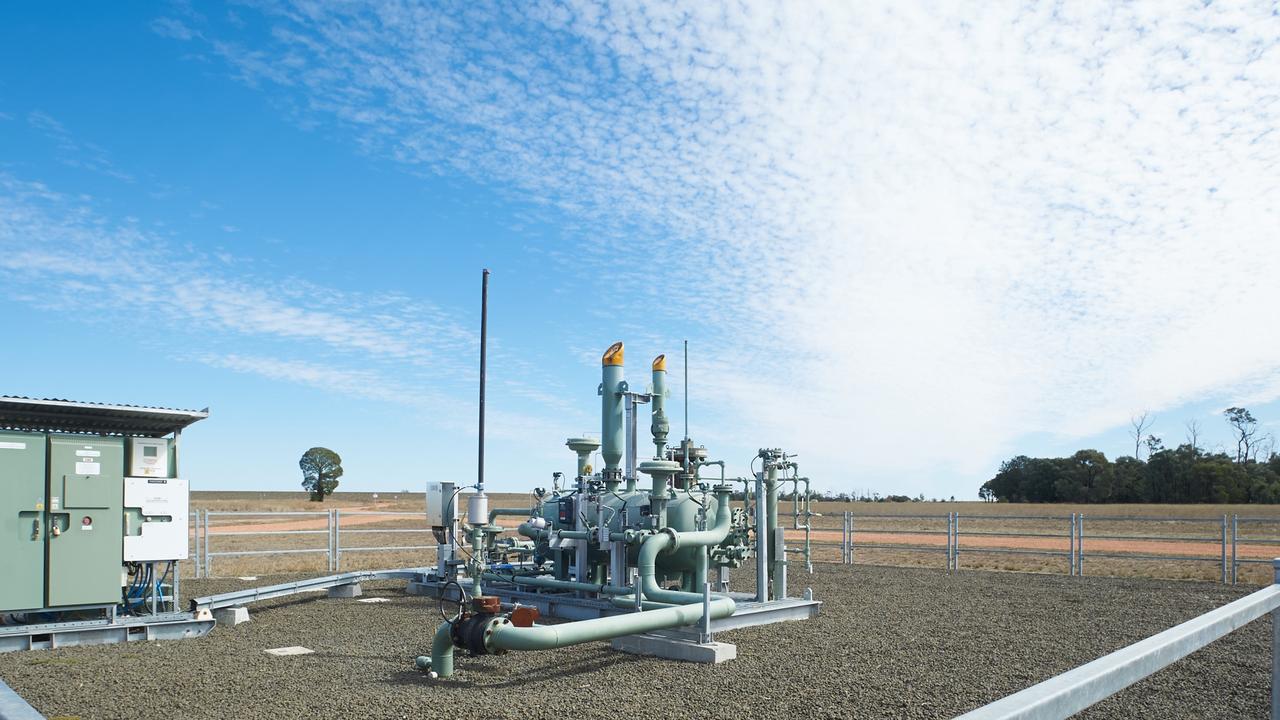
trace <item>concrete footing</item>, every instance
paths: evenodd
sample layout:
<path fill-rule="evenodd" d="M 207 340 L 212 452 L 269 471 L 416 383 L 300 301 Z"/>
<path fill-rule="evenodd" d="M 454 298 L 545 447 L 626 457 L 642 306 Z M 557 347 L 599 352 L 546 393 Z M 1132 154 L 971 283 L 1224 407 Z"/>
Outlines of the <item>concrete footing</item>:
<path fill-rule="evenodd" d="M 354 598 L 362 595 L 362 589 L 360 583 L 351 583 L 353 584 L 340 585 L 328 588 L 328 597 L 333 598 Z"/>
<path fill-rule="evenodd" d="M 214 619 L 219 626 L 232 627 L 250 621 L 248 608 L 244 607 L 229 607 L 217 609 L 212 612 Z"/>
<path fill-rule="evenodd" d="M 438 584 L 432 583 L 427 583 L 415 581 L 409 581 L 405 590 L 406 594 L 414 596 L 429 596 L 434 597 L 437 593 Z"/>
<path fill-rule="evenodd" d="M 722 642 L 699 643 L 695 640 L 682 637 L 657 634 L 643 634 L 620 637 L 612 640 L 612 648 L 622 652 L 697 663 L 714 664 L 736 659 L 736 645 Z"/>

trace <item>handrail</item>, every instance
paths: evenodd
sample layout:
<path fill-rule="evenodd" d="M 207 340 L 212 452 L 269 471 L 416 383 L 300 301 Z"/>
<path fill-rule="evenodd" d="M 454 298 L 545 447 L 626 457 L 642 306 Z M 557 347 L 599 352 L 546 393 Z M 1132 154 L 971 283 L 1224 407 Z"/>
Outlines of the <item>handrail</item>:
<path fill-rule="evenodd" d="M 1063 720 L 1133 684 L 1239 628 L 1269 613 L 1273 615 L 1272 720 L 1280 720 L 1280 686 L 1276 653 L 1280 648 L 1280 576 L 1280 558 L 1273 561 L 1276 583 L 1217 609 L 1021 691 L 959 716 L 954 720 Z"/>

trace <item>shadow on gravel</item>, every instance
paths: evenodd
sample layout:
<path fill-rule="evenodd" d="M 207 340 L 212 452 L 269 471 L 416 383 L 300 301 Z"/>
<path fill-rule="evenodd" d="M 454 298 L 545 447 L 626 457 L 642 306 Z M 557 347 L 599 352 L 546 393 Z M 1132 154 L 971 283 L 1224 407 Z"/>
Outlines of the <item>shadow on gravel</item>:
<path fill-rule="evenodd" d="M 460 675 L 445 681 L 432 680 L 417 670 L 399 672 L 389 677 L 388 684 L 403 686 L 426 686 L 462 689 L 501 689 L 511 687 L 528 687 L 601 670 L 607 667 L 618 667 L 639 662 L 644 658 L 619 653 L 603 652 L 600 656 L 571 663 L 551 661 L 537 665 L 530 665 L 517 674 L 513 674 L 510 668 L 502 665 L 479 665 L 455 670 Z M 456 659 L 465 662 L 465 655 Z"/>

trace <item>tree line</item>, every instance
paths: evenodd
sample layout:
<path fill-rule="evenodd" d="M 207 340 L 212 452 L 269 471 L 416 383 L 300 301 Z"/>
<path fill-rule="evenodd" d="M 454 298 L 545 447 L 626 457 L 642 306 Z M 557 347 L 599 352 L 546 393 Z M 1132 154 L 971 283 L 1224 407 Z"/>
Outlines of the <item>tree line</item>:
<path fill-rule="evenodd" d="M 1276 454 L 1274 437 L 1261 431 L 1254 416 L 1245 408 L 1231 407 L 1222 414 L 1232 429 L 1235 444 L 1234 453 L 1226 449 L 1211 451 L 1199 447 L 1200 426 L 1188 422 L 1186 441 L 1174 448 L 1165 447 L 1162 438 L 1143 434 L 1150 425 L 1146 413 L 1133 419 L 1131 435 L 1135 440 L 1134 456 L 1121 456 L 1110 462 L 1101 451 L 1086 449 L 1061 458 L 1034 458 L 1020 455 L 1002 463 L 996 476 L 982 485 L 979 494 L 984 500 L 1007 502 L 1139 503 L 1280 503 L 1280 455 Z"/>

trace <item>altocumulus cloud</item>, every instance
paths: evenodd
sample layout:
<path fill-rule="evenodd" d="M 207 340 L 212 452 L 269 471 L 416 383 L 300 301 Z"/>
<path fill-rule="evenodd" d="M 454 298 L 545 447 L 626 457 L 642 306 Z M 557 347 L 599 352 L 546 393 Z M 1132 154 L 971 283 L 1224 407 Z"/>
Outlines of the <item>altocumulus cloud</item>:
<path fill-rule="evenodd" d="M 1259 310 L 1276 305 L 1278 203 L 1280 22 L 1269 4 L 983 4 L 939 9 L 902 3 L 555 3 L 520 8 L 472 3 L 283 4 L 270 4 L 254 22 L 271 27 L 271 45 L 251 47 L 229 35 L 209 41 L 246 81 L 295 91 L 299 116 L 340 124 L 362 148 L 431 172 L 467 174 L 582 218 L 600 282 L 610 282 L 613 268 L 651 253 L 669 260 L 671 313 L 705 317 L 704 337 L 740 347 L 747 375 L 709 387 L 727 413 L 770 399 L 798 412 L 759 420 L 759 430 L 813 443 L 856 435 L 879 456 L 979 471 L 1023 431 L 1092 434 L 1122 422 L 1131 411 L 1249 390 L 1254 400 L 1275 398 L 1280 334 L 1262 331 Z M 899 430 L 927 412 L 930 444 Z"/>

